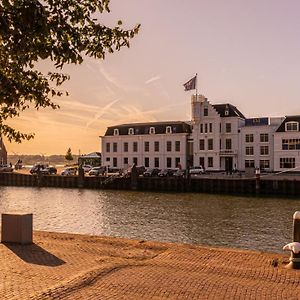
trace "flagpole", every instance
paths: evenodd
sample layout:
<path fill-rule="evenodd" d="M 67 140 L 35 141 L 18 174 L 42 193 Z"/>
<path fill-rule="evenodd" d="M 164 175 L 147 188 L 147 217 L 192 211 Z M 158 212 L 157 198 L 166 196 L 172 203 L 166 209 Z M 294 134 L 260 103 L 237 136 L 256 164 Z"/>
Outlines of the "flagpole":
<path fill-rule="evenodd" d="M 196 102 L 197 100 L 198 88 L 197 87 L 198 83 L 197 74 L 196 72 Z"/>

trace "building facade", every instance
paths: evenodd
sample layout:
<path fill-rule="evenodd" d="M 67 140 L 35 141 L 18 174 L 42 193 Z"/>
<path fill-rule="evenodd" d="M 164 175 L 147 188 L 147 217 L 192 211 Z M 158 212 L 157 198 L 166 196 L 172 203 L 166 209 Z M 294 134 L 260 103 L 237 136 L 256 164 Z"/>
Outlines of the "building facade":
<path fill-rule="evenodd" d="M 300 168 L 300 116 L 247 118 L 233 105 L 229 103 L 221 104 L 212 104 L 202 95 L 193 95 L 191 99 L 192 120 L 184 122 L 161 122 L 125 124 L 108 127 L 105 135 L 101 137 L 102 153 L 102 164 L 120 168 L 126 168 L 134 164 L 147 167 L 170 168 L 193 166 L 201 166 L 210 171 L 229 171 L 235 169 L 243 171 L 247 168 L 258 168 L 268 171 L 283 171 Z"/>

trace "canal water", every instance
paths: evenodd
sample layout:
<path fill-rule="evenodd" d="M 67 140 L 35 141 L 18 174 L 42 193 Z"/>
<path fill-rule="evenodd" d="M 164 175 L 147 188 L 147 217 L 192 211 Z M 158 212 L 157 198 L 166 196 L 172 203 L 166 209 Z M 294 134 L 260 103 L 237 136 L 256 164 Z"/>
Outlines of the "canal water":
<path fill-rule="evenodd" d="M 282 252 L 283 245 L 292 241 L 292 217 L 294 212 L 300 209 L 300 199 L 270 198 L 247 197 L 205 194 L 153 193 L 147 192 L 109 191 L 70 189 L 9 187 L 0 187 L 0 212 L 32 212 L 34 216 L 34 229 L 38 230 L 96 235 L 115 236 L 136 239 L 208 245 L 259 250 L 271 252 Z"/>

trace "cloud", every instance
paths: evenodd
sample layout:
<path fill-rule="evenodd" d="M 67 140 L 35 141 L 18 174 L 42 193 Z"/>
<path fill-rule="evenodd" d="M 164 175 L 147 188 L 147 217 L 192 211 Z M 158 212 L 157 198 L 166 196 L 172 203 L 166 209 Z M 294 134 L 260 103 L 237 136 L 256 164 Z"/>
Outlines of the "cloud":
<path fill-rule="evenodd" d="M 146 81 L 145 80 L 145 84 L 147 84 L 151 83 L 160 79 L 162 77 L 159 75 L 157 75 L 151 78 Z"/>

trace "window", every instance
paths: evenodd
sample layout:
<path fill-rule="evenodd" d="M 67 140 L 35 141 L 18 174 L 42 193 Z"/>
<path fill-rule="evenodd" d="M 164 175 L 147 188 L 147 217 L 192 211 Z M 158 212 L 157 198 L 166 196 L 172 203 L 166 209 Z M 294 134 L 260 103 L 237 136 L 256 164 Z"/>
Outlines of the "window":
<path fill-rule="evenodd" d="M 145 167 L 149 167 L 149 157 L 145 157 L 144 162 Z"/>
<path fill-rule="evenodd" d="M 208 157 L 208 167 L 213 167 L 213 157 Z"/>
<path fill-rule="evenodd" d="M 147 140 L 144 144 L 144 150 L 145 152 L 149 152 L 149 143 Z"/>
<path fill-rule="evenodd" d="M 114 129 L 114 135 L 119 135 L 119 129 Z"/>
<path fill-rule="evenodd" d="M 209 123 L 209 132 L 212 132 L 212 123 Z"/>
<path fill-rule="evenodd" d="M 154 159 L 154 166 L 155 168 L 159 168 L 159 159 L 160 158 L 156 157 Z"/>
<path fill-rule="evenodd" d="M 172 129 L 171 126 L 167 126 L 166 129 L 166 133 L 170 133 L 168 134 L 172 133 Z"/>
<path fill-rule="evenodd" d="M 260 155 L 268 155 L 269 153 L 269 147 L 267 146 L 260 146 Z"/>
<path fill-rule="evenodd" d="M 128 142 L 124 142 L 123 149 L 124 147 L 124 152 L 128 152 Z"/>
<path fill-rule="evenodd" d="M 298 122 L 290 121 L 292 122 L 287 122 L 285 125 L 285 131 L 299 131 L 299 124 Z"/>
<path fill-rule="evenodd" d="M 226 123 L 225 125 L 225 129 L 226 133 L 230 133 L 231 131 L 231 123 Z"/>
<path fill-rule="evenodd" d="M 167 151 L 167 152 L 171 152 L 172 150 L 172 142 L 171 141 L 167 141 L 166 145 Z"/>
<path fill-rule="evenodd" d="M 171 157 L 167 157 L 167 162 L 166 160 L 167 164 L 167 168 L 171 168 L 172 166 L 172 161 Z"/>
<path fill-rule="evenodd" d="M 205 140 L 204 139 L 200 139 L 199 142 L 199 150 L 205 150 Z"/>
<path fill-rule="evenodd" d="M 260 169 L 269 169 L 270 167 L 270 161 L 268 160 L 260 160 Z"/>
<path fill-rule="evenodd" d="M 254 160 L 245 160 L 245 165 L 246 169 L 248 167 L 254 167 L 255 165 Z"/>
<path fill-rule="evenodd" d="M 117 152 L 117 144 L 115 141 L 113 144 L 113 152 Z"/>
<path fill-rule="evenodd" d="M 155 152 L 159 152 L 159 143 L 160 142 L 156 141 L 154 143 L 154 150 Z"/>
<path fill-rule="evenodd" d="M 208 127 L 206 122 L 205 124 L 205 133 L 209 132 L 208 131 Z"/>
<path fill-rule="evenodd" d="M 106 152 L 110 152 L 110 143 L 106 143 Z"/>
<path fill-rule="evenodd" d="M 208 116 L 208 108 L 204 108 L 204 116 Z"/>
<path fill-rule="evenodd" d="M 177 157 L 175 159 L 175 167 L 179 167 L 180 163 L 180 159 L 181 158 Z"/>
<path fill-rule="evenodd" d="M 295 158 L 280 158 L 280 168 L 295 168 Z"/>
<path fill-rule="evenodd" d="M 260 134 L 260 142 L 264 143 L 262 142 L 268 142 L 269 140 L 269 135 L 267 133 L 264 133 Z"/>
<path fill-rule="evenodd" d="M 123 159 L 123 163 L 124 165 L 128 165 L 128 157 L 124 157 Z"/>
<path fill-rule="evenodd" d="M 228 116 L 229 114 L 229 112 L 228 107 L 225 111 L 225 116 Z"/>
<path fill-rule="evenodd" d="M 138 143 L 137 142 L 133 142 L 133 152 L 138 152 Z"/>
<path fill-rule="evenodd" d="M 155 134 L 155 127 L 150 127 L 149 133 L 151 134 Z"/>
<path fill-rule="evenodd" d="M 246 155 L 254 155 L 254 150 L 253 146 L 247 146 L 246 149 Z"/>
<path fill-rule="evenodd" d="M 117 167 L 117 157 L 113 157 L 113 167 Z"/>
<path fill-rule="evenodd" d="M 199 157 L 199 166 L 202 166 L 204 169 L 205 165 L 205 158 L 203 157 Z"/>
<path fill-rule="evenodd" d="M 213 150 L 213 139 L 208 139 L 208 150 Z"/>
<path fill-rule="evenodd" d="M 138 158 L 137 157 L 133 157 L 133 164 L 137 165 L 138 163 Z"/>
<path fill-rule="evenodd" d="M 246 143 L 252 143 L 254 141 L 254 137 L 253 134 L 247 134 L 246 133 L 245 138 Z"/>
<path fill-rule="evenodd" d="M 175 141 L 175 150 L 176 152 L 180 152 L 180 141 Z"/>
<path fill-rule="evenodd" d="M 106 157 L 106 161 L 110 161 L 110 157 Z"/>
<path fill-rule="evenodd" d="M 203 133 L 203 124 L 200 124 L 200 133 Z"/>
<path fill-rule="evenodd" d="M 300 150 L 300 139 L 283 139 L 282 142 L 282 150 Z"/>
<path fill-rule="evenodd" d="M 232 140 L 230 139 L 226 139 L 225 142 L 225 146 L 226 150 L 231 150 L 232 148 Z"/>
<path fill-rule="evenodd" d="M 133 128 L 129 128 L 128 133 L 130 135 L 134 135 L 134 129 Z"/>
<path fill-rule="evenodd" d="M 222 126 L 220 122 L 219 127 L 219 131 L 221 134 L 222 130 Z"/>

